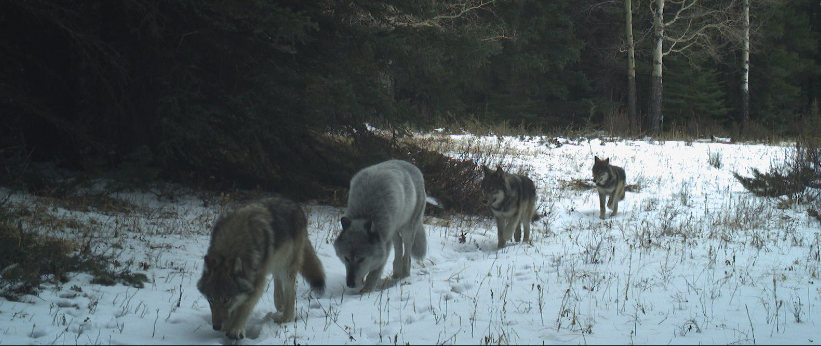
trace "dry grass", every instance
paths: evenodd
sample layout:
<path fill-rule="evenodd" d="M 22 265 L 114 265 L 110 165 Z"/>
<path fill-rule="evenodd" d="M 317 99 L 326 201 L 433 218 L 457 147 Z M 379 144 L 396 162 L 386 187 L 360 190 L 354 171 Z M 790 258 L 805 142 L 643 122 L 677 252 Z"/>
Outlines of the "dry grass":
<path fill-rule="evenodd" d="M 99 252 L 97 244 L 102 241 L 103 225 L 95 220 L 77 215 L 94 212 L 106 215 L 131 215 L 131 212 L 148 209 L 136 208 L 130 203 L 122 200 L 100 195 L 61 197 L 42 197 L 26 203 L 14 203 L 6 199 L 0 204 L 0 274 L 0 295 L 10 300 L 18 300 L 22 295 L 36 294 L 41 284 L 48 282 L 55 283 L 64 282 L 68 272 L 88 272 L 95 276 L 93 282 L 108 285 L 123 283 L 140 288 L 147 279 L 146 275 L 132 273 L 127 269 L 117 269 L 116 262 L 112 262 L 109 255 Z"/>

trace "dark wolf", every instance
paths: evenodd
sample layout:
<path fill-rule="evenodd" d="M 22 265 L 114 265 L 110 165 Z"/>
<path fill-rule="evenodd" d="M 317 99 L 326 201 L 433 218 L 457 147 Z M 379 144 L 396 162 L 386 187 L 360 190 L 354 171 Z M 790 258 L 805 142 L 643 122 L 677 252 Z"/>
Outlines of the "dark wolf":
<path fill-rule="evenodd" d="M 498 249 L 504 248 L 506 241 L 510 240 L 512 235 L 516 242 L 522 240 L 522 228 L 524 228 L 524 242 L 530 242 L 530 224 L 534 219 L 536 196 L 536 189 L 532 180 L 523 175 L 506 173 L 499 164 L 496 172 L 483 165 L 484 177 L 481 183 L 482 196 L 482 203 L 490 208 L 497 224 L 498 238 Z"/>
<path fill-rule="evenodd" d="M 315 291 L 322 292 L 325 286 L 325 276 L 322 264 L 308 239 L 306 215 L 298 204 L 285 198 L 276 197 L 267 199 L 224 213 L 218 218 L 212 231 L 210 245 L 204 258 L 205 262 L 203 274 L 197 284 L 198 289 L 207 299 L 211 308 L 213 329 L 226 332 L 227 337 L 234 340 L 245 338 L 245 325 L 257 302 L 266 287 L 268 274 L 273 274 L 274 284 L 274 302 L 278 312 L 272 315 L 275 322 L 280 323 L 293 321 L 295 317 L 296 276 L 299 271 Z"/>
<path fill-rule="evenodd" d="M 617 215 L 618 210 L 618 202 L 624 198 L 625 192 L 625 186 L 626 176 L 623 168 L 616 166 L 610 165 L 609 158 L 602 160 L 595 156 L 592 171 L 594 180 L 599 194 L 600 208 L 600 218 L 604 219 L 606 211 L 605 206 L 612 210 L 611 216 Z"/>

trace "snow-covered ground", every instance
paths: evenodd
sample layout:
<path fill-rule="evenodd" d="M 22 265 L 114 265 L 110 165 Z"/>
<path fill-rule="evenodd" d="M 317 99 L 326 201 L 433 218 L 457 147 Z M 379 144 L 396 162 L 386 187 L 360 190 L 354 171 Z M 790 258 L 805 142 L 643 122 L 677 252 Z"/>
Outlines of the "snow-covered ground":
<path fill-rule="evenodd" d="M 273 289 L 263 295 L 250 320 L 245 344 L 558 344 L 729 344 L 821 344 L 821 240 L 819 222 L 805 213 L 806 206 L 752 196 L 733 178 L 732 171 L 747 175 L 751 167 L 767 171 L 773 163 L 783 159 L 789 147 L 709 143 L 583 140 L 435 135 L 458 147 L 459 143 L 507 153 L 501 163 L 525 169 L 539 188 L 539 213 L 547 215 L 534 223 L 532 245 L 514 243 L 497 252 L 495 224 L 490 218 L 455 215 L 445 219 L 427 217 L 428 255 L 423 261 L 413 261 L 411 276 L 395 286 L 360 296 L 344 286 L 345 272 L 331 245 L 339 231 L 340 208 L 307 204 L 310 239 L 325 267 L 328 287 L 322 297 L 313 297 L 303 279 L 298 278 L 297 321 L 279 326 L 264 317 L 274 309 Z M 194 286 L 200 276 L 210 228 L 222 209 L 216 199 L 190 194 L 169 199 L 154 193 L 121 193 L 112 195 L 136 206 L 132 212 L 72 211 L 54 206 L 41 212 L 95 226 L 95 244 L 117 255 L 119 262 L 150 278 L 144 288 L 92 285 L 88 274 L 71 274 L 69 283 L 45 285 L 37 296 L 26 296 L 22 303 L 0 299 L 0 344 L 224 344 L 232 342 L 211 328 L 208 304 Z M 571 189 L 572 179 L 590 179 L 594 155 L 611 158 L 611 163 L 626 168 L 628 184 L 639 185 L 639 192 L 628 192 L 615 217 L 599 220 L 596 190 Z M 30 207 L 42 202 L 30 195 L 12 194 L 10 204 Z M 71 227 L 47 231 L 56 236 L 76 237 Z M 721 160 L 720 169 L 709 164 L 710 155 Z M 463 156 L 458 149 L 448 155 Z"/>

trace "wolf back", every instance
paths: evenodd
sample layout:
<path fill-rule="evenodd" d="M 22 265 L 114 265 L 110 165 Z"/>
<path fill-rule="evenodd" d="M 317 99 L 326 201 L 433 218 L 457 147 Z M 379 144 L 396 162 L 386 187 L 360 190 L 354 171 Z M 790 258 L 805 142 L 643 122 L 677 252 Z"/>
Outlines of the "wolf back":
<path fill-rule="evenodd" d="M 220 216 L 213 229 L 209 248 L 205 257 L 205 267 L 197 286 L 201 293 L 208 299 L 212 314 L 213 329 L 224 331 L 230 339 L 244 339 L 246 322 L 268 282 L 267 275 L 274 274 L 274 300 L 278 312 L 272 316 L 277 323 L 292 321 L 295 316 L 294 308 L 296 296 L 296 275 L 299 271 L 313 289 L 321 292 L 325 286 L 325 275 L 321 263 L 309 241 L 307 233 L 307 218 L 299 205 L 285 198 L 275 197 L 229 211 Z"/>
<path fill-rule="evenodd" d="M 618 210 L 618 202 L 624 199 L 626 177 L 625 170 L 621 167 L 610 165 L 609 158 L 603 160 L 595 156 L 592 172 L 599 196 L 600 206 L 600 218 L 604 219 L 606 212 L 605 206 L 612 210 L 611 216 L 617 215 Z"/>
<path fill-rule="evenodd" d="M 523 175 L 504 172 L 501 166 L 497 166 L 496 172 L 483 165 L 484 177 L 481 184 L 483 198 L 482 203 L 490 208 L 497 224 L 498 248 L 502 249 L 512 236 L 517 242 L 522 239 L 522 230 L 524 227 L 524 242 L 530 242 L 530 223 L 534 220 L 536 196 L 536 188 L 532 180 Z"/>
<path fill-rule="evenodd" d="M 392 245 L 394 249 L 393 278 L 403 278 L 410 275 L 411 256 L 420 259 L 426 255 L 427 244 L 423 223 L 426 200 L 423 175 L 419 169 L 409 162 L 398 160 L 390 160 L 361 169 L 351 179 L 346 214 L 341 218 L 342 230 L 334 244 L 337 255 L 346 267 L 346 285 L 352 288 L 357 287 L 365 279 L 365 283 L 361 292 L 372 291 L 380 279 Z"/>

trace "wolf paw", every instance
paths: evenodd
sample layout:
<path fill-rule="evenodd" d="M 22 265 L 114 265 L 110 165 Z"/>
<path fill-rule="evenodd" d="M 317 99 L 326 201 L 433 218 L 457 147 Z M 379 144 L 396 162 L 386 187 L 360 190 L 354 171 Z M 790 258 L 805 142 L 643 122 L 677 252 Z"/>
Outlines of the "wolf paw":
<path fill-rule="evenodd" d="M 294 316 L 287 316 L 282 312 L 277 311 L 279 312 L 269 312 L 266 316 L 270 318 L 276 323 L 283 323 L 290 322 L 294 320 Z"/>
<path fill-rule="evenodd" d="M 236 328 L 226 332 L 226 336 L 230 339 L 233 340 L 244 339 L 245 337 L 245 329 L 243 328 Z"/>
<path fill-rule="evenodd" d="M 361 295 L 364 294 L 371 292 L 375 289 L 373 288 L 364 287 L 357 293 Z"/>

